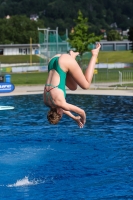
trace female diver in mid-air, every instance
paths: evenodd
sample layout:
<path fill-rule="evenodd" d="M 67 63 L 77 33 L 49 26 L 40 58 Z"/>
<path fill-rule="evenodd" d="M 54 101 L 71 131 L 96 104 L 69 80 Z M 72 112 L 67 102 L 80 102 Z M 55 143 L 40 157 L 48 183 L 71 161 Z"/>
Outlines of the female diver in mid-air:
<path fill-rule="evenodd" d="M 82 129 L 86 121 L 86 115 L 84 110 L 74 105 L 67 103 L 65 98 L 66 96 L 66 92 L 65 88 L 66 86 L 71 90 L 76 90 L 78 85 L 83 89 L 88 89 L 90 86 L 92 79 L 94 71 L 94 69 L 97 58 L 101 46 L 99 43 L 95 46 L 97 47 L 90 52 L 92 52 L 92 56 L 87 68 L 84 74 L 75 59 L 78 54 L 79 56 L 79 52 L 73 52 L 72 50 L 67 54 L 58 54 L 53 57 L 52 58 L 49 62 L 48 67 L 48 77 L 45 85 L 44 92 L 44 104 L 50 107 L 50 111 L 48 113 L 47 117 L 50 123 L 53 124 L 57 124 L 62 117 L 63 113 L 66 114 L 78 123 L 78 126 Z M 74 112 L 78 114 L 78 116 L 74 116 L 70 111 Z"/>

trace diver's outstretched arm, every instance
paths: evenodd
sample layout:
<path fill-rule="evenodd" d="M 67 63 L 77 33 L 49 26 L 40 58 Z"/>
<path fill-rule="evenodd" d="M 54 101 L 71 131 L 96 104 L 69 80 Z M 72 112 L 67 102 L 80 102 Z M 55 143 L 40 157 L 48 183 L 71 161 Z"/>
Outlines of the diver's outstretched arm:
<path fill-rule="evenodd" d="M 67 115 L 73 119 L 75 122 L 76 120 L 76 122 L 80 128 L 83 128 L 84 124 L 82 123 L 81 118 L 82 117 L 78 116 L 73 115 L 70 111 L 67 111 L 63 110 L 63 113 Z"/>

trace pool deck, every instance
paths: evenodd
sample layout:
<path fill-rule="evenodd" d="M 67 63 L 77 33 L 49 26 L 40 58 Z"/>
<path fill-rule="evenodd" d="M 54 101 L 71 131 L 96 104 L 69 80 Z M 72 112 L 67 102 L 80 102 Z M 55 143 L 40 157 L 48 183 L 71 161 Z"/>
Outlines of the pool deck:
<path fill-rule="evenodd" d="M 82 94 L 95 95 L 107 95 L 111 96 L 109 95 L 120 96 L 133 96 L 133 89 L 121 89 L 113 88 L 111 89 L 107 87 L 105 88 L 98 88 L 96 87 L 92 84 L 90 89 L 86 90 L 84 90 L 79 87 L 78 88 L 76 91 L 72 91 L 67 88 L 66 91 L 67 94 L 80 94 L 84 95 Z M 0 96 L 6 96 L 23 95 L 40 94 L 43 94 L 44 86 L 45 85 L 33 85 L 35 86 L 31 85 L 33 86 L 16 86 L 14 91 L 9 93 L 0 93 Z"/>

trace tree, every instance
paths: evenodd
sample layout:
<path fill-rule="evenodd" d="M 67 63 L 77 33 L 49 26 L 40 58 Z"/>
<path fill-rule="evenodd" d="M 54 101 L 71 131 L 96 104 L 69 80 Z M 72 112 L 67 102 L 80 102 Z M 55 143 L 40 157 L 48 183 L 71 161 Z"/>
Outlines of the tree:
<path fill-rule="evenodd" d="M 100 41 L 101 38 L 97 36 L 96 37 L 94 33 L 90 33 L 90 35 L 88 30 L 89 28 L 88 22 L 88 18 L 84 18 L 82 13 L 79 9 L 78 14 L 78 18 L 75 20 L 74 21 L 76 24 L 74 28 L 73 27 L 73 31 L 71 31 L 68 41 L 72 48 L 76 49 L 74 50 L 80 52 L 81 57 L 85 51 L 86 52 L 90 51 L 89 45 L 92 44 L 93 44 L 97 41 Z"/>
<path fill-rule="evenodd" d="M 59 33 L 61 30 L 62 34 L 66 29 L 66 28 L 70 31 L 71 27 L 74 27 L 72 19 L 74 19 L 77 17 L 77 13 L 79 9 L 81 9 L 83 14 L 84 15 L 89 18 L 89 23 L 90 23 L 94 26 L 93 32 L 98 30 L 97 23 L 101 30 L 101 28 L 108 30 L 110 29 L 110 25 L 115 22 L 117 23 L 118 27 L 126 31 L 128 27 L 132 26 L 133 22 L 133 1 L 131 0 L 92 0 L 66 0 L 68 1 L 62 0 L 37 0 L 39 1 L 33 0 L 0 0 L 0 18 L 3 18 L 8 15 L 12 16 L 17 15 L 25 15 L 29 18 L 31 14 L 35 14 L 39 15 L 39 18 L 44 20 L 45 22 L 45 26 L 54 29 L 57 27 L 58 20 L 62 18 L 63 22 L 59 24 Z M 95 32 L 96 35 L 99 32 Z M 109 27 L 104 27 L 107 26 Z"/>
<path fill-rule="evenodd" d="M 113 30 L 112 30 L 108 32 L 107 35 L 107 40 L 110 41 L 114 41 L 121 40 L 121 35 L 117 32 L 119 31 Z"/>
<path fill-rule="evenodd" d="M 131 49 L 133 53 L 133 27 L 130 27 L 128 34 L 128 40 L 131 41 Z"/>
<path fill-rule="evenodd" d="M 9 19 L 0 19 L 0 44 L 27 44 L 30 42 L 30 38 L 32 38 L 32 42 L 34 43 L 38 43 L 39 40 L 38 35 L 38 27 L 40 27 L 44 28 L 44 22 L 40 20 L 36 21 L 33 21 L 28 18 L 29 17 L 17 15 L 15 16 L 13 16 Z"/>

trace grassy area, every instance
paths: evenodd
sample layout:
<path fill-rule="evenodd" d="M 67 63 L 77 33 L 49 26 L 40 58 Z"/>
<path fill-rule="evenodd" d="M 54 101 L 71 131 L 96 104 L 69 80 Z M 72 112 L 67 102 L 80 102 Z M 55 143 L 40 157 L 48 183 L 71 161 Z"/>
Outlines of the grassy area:
<path fill-rule="evenodd" d="M 3 56 L 5 55 L 0 55 L 0 62 L 2 63 L 6 63 L 10 64 L 15 63 L 30 63 L 30 55 L 11 55 Z M 40 57 L 36 55 L 32 55 L 32 62 L 35 63 L 39 63 L 40 61 Z"/>
<path fill-rule="evenodd" d="M 100 51 L 98 58 L 98 62 L 101 63 L 114 63 L 118 62 L 125 63 L 133 63 L 133 53 L 130 51 L 118 51 L 104 52 Z"/>
<path fill-rule="evenodd" d="M 100 51 L 98 57 L 98 62 L 101 63 L 118 63 L 116 62 L 125 63 L 133 63 L 133 53 L 130 51 L 109 51 L 103 52 L 105 51 Z M 90 53 L 85 53 L 85 55 L 83 57 L 83 63 L 87 63 L 90 56 Z"/>
<path fill-rule="evenodd" d="M 121 69 L 98 69 L 97 71 L 98 73 L 93 76 L 93 78 L 92 82 L 95 83 L 100 83 L 119 82 L 119 71 L 123 73 L 124 74 L 122 75 L 127 74 L 124 79 L 124 81 L 132 81 L 131 79 L 133 76 L 133 70 L 130 68 L 127 69 L 123 68 Z M 12 73 L 11 76 L 11 82 L 15 85 L 24 85 L 45 84 L 46 82 L 46 81 L 48 74 L 47 72 L 33 72 L 31 73 Z"/>
<path fill-rule="evenodd" d="M 48 74 L 47 72 L 36 72 L 32 73 L 17 73 L 11 74 L 11 82 L 15 85 L 26 85 L 30 84 L 28 85 L 41 84 L 45 84 L 46 82 L 46 81 Z"/>
<path fill-rule="evenodd" d="M 103 52 L 105 51 L 100 51 L 98 58 L 98 62 L 101 63 L 113 63 L 118 62 L 129 63 L 133 63 L 133 53 L 130 52 L 132 51 L 109 51 Z M 4 56 L 5 55 L 0 55 L 0 62 L 3 63 L 10 63 L 8 64 L 15 63 L 29 63 L 30 61 L 30 55 L 14 55 L 8 56 L 10 55 Z M 40 57 L 36 55 L 32 55 L 32 62 L 35 63 L 40 63 Z M 91 53 L 85 53 L 85 55 L 83 57 L 83 62 L 88 62 L 88 61 L 90 57 Z"/>

